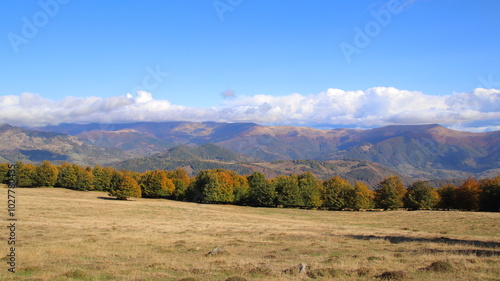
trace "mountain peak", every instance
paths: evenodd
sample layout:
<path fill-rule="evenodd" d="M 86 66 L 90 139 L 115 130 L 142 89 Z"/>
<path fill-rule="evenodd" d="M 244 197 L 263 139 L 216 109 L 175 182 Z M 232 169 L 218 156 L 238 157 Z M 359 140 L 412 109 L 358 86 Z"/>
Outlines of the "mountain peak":
<path fill-rule="evenodd" d="M 21 129 L 21 128 L 13 126 L 9 125 L 11 124 L 3 123 L 5 124 L 0 124 L 0 132 L 5 132 L 10 131 L 17 128 L 17 129 Z"/>

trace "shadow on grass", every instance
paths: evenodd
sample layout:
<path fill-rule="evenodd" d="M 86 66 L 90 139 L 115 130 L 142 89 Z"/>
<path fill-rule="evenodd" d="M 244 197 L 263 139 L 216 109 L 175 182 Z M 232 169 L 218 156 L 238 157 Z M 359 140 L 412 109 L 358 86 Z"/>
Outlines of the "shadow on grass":
<path fill-rule="evenodd" d="M 433 238 L 423 238 L 400 236 L 386 236 L 364 235 L 344 235 L 347 237 L 359 240 L 386 240 L 393 244 L 413 242 L 440 243 L 451 245 L 464 245 L 488 248 L 500 248 L 500 242 L 487 242 L 483 241 L 471 240 L 453 239 L 445 237 Z M 425 252 L 434 253 L 453 253 L 466 255 L 487 256 L 500 256 L 500 251 L 480 250 L 473 249 L 469 250 L 443 250 L 429 249 Z"/>
<path fill-rule="evenodd" d="M 115 201 L 119 200 L 115 197 L 104 197 L 100 196 L 102 197 L 97 197 L 98 199 L 107 200 L 113 200 Z"/>
<path fill-rule="evenodd" d="M 474 255 L 478 257 L 485 257 L 500 256 L 500 251 L 482 250 L 473 249 L 461 250 L 450 250 L 430 249 L 427 249 L 423 250 L 417 250 L 412 252 L 417 252 L 427 254 L 445 253 L 447 254 L 468 255 Z"/>

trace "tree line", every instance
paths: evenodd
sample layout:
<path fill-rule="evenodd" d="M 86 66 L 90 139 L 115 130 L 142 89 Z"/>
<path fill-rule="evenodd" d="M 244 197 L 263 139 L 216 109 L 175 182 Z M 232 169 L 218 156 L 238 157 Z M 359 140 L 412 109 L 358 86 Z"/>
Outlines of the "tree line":
<path fill-rule="evenodd" d="M 332 210 L 389 209 L 407 208 L 412 210 L 429 209 L 450 209 L 492 211 L 500 211 L 500 175 L 490 179 L 477 180 L 471 177 L 467 179 L 459 186 L 446 184 L 436 189 L 423 181 L 417 181 L 406 188 L 399 176 L 390 176 L 384 179 L 372 190 L 362 182 L 351 183 L 337 175 L 325 181 L 317 179 L 312 173 L 308 172 L 298 175 L 282 175 L 269 180 L 259 171 L 247 176 L 240 175 L 234 171 L 222 169 L 201 170 L 196 176 L 190 177 L 182 168 L 172 171 L 152 170 L 141 173 L 127 170 L 119 171 L 110 167 L 93 166 L 84 167 L 74 164 L 64 163 L 60 165 L 54 165 L 48 161 L 44 162 L 37 166 L 20 162 L 15 165 L 17 185 L 21 187 L 60 187 L 77 190 L 90 190 L 107 192 L 112 196 L 123 200 L 131 197 L 162 198 L 203 203 L 232 204 L 265 207 L 319 208 Z M 8 178 L 9 163 L 2 163 L 0 167 L 0 182 L 6 182 Z"/>

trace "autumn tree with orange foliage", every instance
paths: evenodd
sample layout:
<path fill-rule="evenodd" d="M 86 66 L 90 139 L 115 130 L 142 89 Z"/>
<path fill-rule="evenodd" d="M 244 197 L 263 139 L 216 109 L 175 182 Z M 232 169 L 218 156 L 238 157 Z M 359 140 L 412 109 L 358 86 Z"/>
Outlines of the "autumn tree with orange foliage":
<path fill-rule="evenodd" d="M 352 208 L 354 203 L 355 191 L 354 187 L 346 180 L 339 176 L 335 176 L 330 179 L 323 182 L 323 207 L 334 210 L 341 210 L 347 208 Z"/>
<path fill-rule="evenodd" d="M 457 209 L 468 210 L 478 210 L 479 206 L 480 192 L 481 194 L 480 184 L 475 178 L 469 177 L 465 181 L 455 192 L 455 206 Z"/>
<path fill-rule="evenodd" d="M 411 209 L 427 209 L 434 208 L 489 211 L 500 212 L 500 175 L 490 179 L 477 180 L 471 177 L 465 180 L 460 187 L 448 184 L 436 189 L 421 181 L 416 181 L 407 190 L 399 176 L 389 176 L 379 183 L 373 192 L 364 184 L 357 181 L 353 187 L 347 180 L 337 176 L 323 182 L 315 178 L 314 174 L 307 172 L 300 175 L 282 175 L 268 181 L 263 173 L 256 172 L 249 176 L 241 176 L 235 171 L 223 169 L 201 170 L 194 178 L 190 178 L 186 171 L 180 168 L 174 171 L 156 170 L 142 173 L 128 170 L 119 171 L 110 167 L 85 167 L 75 164 L 63 163 L 58 166 L 52 165 L 48 160 L 37 166 L 20 162 L 15 164 L 17 183 L 19 187 L 54 186 L 78 190 L 87 190 L 106 191 L 120 199 L 132 197 L 166 198 L 180 200 L 190 200 L 196 202 L 251 205 L 249 206 L 274 206 L 312 208 L 322 207 L 335 210 L 350 209 L 366 209 L 375 207 L 387 209 L 395 209 L 404 206 Z M 8 176 L 9 163 L 0 163 L 0 182 L 5 182 Z"/>
<path fill-rule="evenodd" d="M 175 186 L 172 181 L 172 180 L 167 177 L 166 171 L 162 170 L 156 170 L 152 171 L 148 171 L 144 173 L 140 177 L 139 184 L 141 188 L 142 194 L 143 197 L 152 198 L 165 198 L 174 195 L 175 191 Z"/>
<path fill-rule="evenodd" d="M 52 165 L 49 161 L 42 161 L 44 162 L 40 165 L 36 167 L 36 176 L 35 181 L 37 186 L 50 186 L 50 187 L 55 185 L 58 177 L 58 172 L 59 172 L 56 166 Z"/>
<path fill-rule="evenodd" d="M 192 181 L 186 171 L 180 168 L 179 168 L 174 171 L 168 171 L 167 174 L 167 178 L 172 180 L 173 183 L 175 187 L 174 198 L 178 200 L 182 200 L 186 199 L 186 192 L 190 185 Z"/>
<path fill-rule="evenodd" d="M 354 198 L 352 204 L 352 208 L 356 210 L 365 209 L 370 209 L 374 207 L 374 198 L 375 196 L 373 191 L 369 189 L 367 185 L 363 183 L 359 182 L 356 182 L 354 186 Z"/>
<path fill-rule="evenodd" d="M 17 185 L 20 187 L 31 187 L 35 186 L 36 182 L 35 183 L 36 173 L 36 168 L 34 165 L 30 164 L 24 164 L 21 162 L 17 162 L 16 165 L 16 173 Z"/>
<path fill-rule="evenodd" d="M 199 187 L 202 191 L 203 197 L 203 201 L 209 203 L 231 203 L 235 200 L 234 189 L 234 181 L 231 174 L 227 171 L 222 169 L 206 170 L 203 174 L 201 171 L 198 183 Z"/>
<path fill-rule="evenodd" d="M 110 184 L 110 188 L 109 195 L 114 196 L 119 200 L 126 200 L 131 197 L 141 197 L 141 188 L 135 179 L 131 176 L 122 172 L 115 170 L 111 177 Z"/>

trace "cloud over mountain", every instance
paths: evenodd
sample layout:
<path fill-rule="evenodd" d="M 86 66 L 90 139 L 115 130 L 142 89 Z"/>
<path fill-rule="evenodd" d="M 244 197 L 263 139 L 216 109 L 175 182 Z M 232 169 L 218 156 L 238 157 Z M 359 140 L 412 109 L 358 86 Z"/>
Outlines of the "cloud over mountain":
<path fill-rule="evenodd" d="M 18 96 L 14 95 L 0 96 L 0 123 L 29 126 L 42 126 L 47 124 L 100 122 L 108 123 L 144 121 L 213 121 L 236 122 L 253 122 L 265 124 L 285 124 L 319 126 L 371 127 L 389 125 L 440 123 L 458 129 L 477 131 L 500 129 L 500 90 L 476 88 L 470 92 L 439 96 L 429 95 L 416 91 L 401 90 L 390 87 L 376 87 L 361 91 L 346 91 L 338 89 L 329 89 L 318 94 L 302 95 L 297 93 L 285 96 L 256 95 L 252 96 L 234 96 L 230 99 L 225 99 L 219 106 L 211 108 L 198 108 L 172 104 L 167 100 L 155 99 L 150 92 L 139 91 L 135 96 L 130 94 L 110 98 L 92 97 L 67 97 L 59 101 L 50 100 L 38 94 L 24 93 Z"/>

